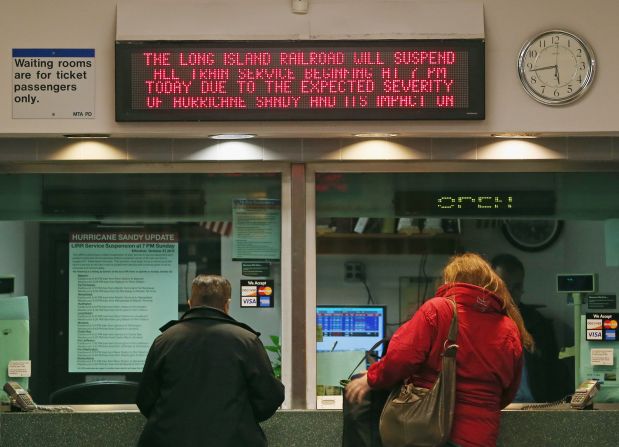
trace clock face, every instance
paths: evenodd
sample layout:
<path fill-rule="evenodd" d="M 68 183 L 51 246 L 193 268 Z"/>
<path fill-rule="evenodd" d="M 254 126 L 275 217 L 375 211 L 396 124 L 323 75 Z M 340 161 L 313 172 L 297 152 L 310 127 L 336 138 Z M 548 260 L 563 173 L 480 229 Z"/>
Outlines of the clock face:
<path fill-rule="evenodd" d="M 569 32 L 558 30 L 554 30 L 540 34 L 526 43 L 521 49 L 518 60 L 518 73 L 526 92 L 532 97 L 543 104 L 552 105 L 562 105 L 572 102 L 584 94 L 591 84 L 595 70 L 596 64 L 593 51 L 583 39 Z"/>
<path fill-rule="evenodd" d="M 505 220 L 502 226 L 502 230 L 504 235 L 509 242 L 516 247 L 524 251 L 537 251 L 545 249 L 554 243 L 561 233 L 563 226 L 563 221 L 557 220 Z"/>

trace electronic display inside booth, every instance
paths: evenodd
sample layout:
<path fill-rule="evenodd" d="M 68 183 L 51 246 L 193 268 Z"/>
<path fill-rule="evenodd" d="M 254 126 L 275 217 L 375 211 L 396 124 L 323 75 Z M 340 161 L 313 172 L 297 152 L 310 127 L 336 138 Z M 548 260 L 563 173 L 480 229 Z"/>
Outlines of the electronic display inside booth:
<path fill-rule="evenodd" d="M 316 323 L 322 335 L 322 340 L 317 342 L 317 352 L 343 351 L 368 351 L 372 346 L 385 337 L 385 320 L 386 306 L 354 306 L 316 306 Z M 376 349 L 379 357 L 383 355 L 383 344 Z"/>
<path fill-rule="evenodd" d="M 556 199 L 554 191 L 533 191 L 519 190 L 511 191 L 491 189 L 477 191 L 463 190 L 459 191 L 455 190 L 446 191 L 442 190 L 428 191 L 395 191 L 393 201 L 396 214 L 400 216 L 508 216 L 512 215 L 529 216 L 551 216 L 555 213 Z"/>
<path fill-rule="evenodd" d="M 476 39 L 449 40 L 314 41 L 117 41 L 116 46 L 116 121 L 298 120 L 484 120 L 484 41 Z"/>

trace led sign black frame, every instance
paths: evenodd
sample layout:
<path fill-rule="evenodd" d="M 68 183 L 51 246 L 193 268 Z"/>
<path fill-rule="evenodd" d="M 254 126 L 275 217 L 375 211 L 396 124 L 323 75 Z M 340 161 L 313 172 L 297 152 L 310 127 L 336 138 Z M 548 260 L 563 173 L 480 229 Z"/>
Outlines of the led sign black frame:
<path fill-rule="evenodd" d="M 485 118 L 485 42 L 480 39 L 455 39 L 447 40 L 285 41 L 116 41 L 116 121 L 143 121 L 360 120 L 481 120 Z"/>
<path fill-rule="evenodd" d="M 506 217 L 513 216 L 553 216 L 555 212 L 556 197 L 554 191 L 517 191 L 495 190 L 473 191 L 395 191 L 393 200 L 396 216 L 448 216 L 452 217 L 469 216 L 479 217 L 484 216 Z"/>

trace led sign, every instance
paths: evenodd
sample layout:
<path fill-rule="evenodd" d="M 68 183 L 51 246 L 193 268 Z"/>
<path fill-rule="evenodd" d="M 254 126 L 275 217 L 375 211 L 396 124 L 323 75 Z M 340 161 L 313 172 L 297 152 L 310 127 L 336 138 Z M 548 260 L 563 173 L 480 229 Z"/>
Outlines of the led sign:
<path fill-rule="evenodd" d="M 484 40 L 416 40 L 412 41 L 325 41 L 213 42 L 193 41 L 171 42 L 116 42 L 116 121 L 276 120 L 427 119 L 478 120 L 484 118 Z"/>
<path fill-rule="evenodd" d="M 408 216 L 412 215 L 427 216 L 437 215 L 458 216 L 470 215 L 475 216 L 508 216 L 512 215 L 521 217 L 530 216 L 552 216 L 555 211 L 555 195 L 553 191 L 415 191 L 397 191 L 394 199 L 395 211 L 398 216 Z"/>

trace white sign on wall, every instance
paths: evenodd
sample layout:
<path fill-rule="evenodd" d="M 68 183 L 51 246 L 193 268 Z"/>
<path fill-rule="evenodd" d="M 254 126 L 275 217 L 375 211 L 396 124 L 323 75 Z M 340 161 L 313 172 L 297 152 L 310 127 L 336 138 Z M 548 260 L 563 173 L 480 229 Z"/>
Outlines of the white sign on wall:
<path fill-rule="evenodd" d="M 93 119 L 95 115 L 95 49 L 13 49 L 12 118 L 17 119 L 21 118 L 36 119 L 40 118 L 83 119 Z"/>

